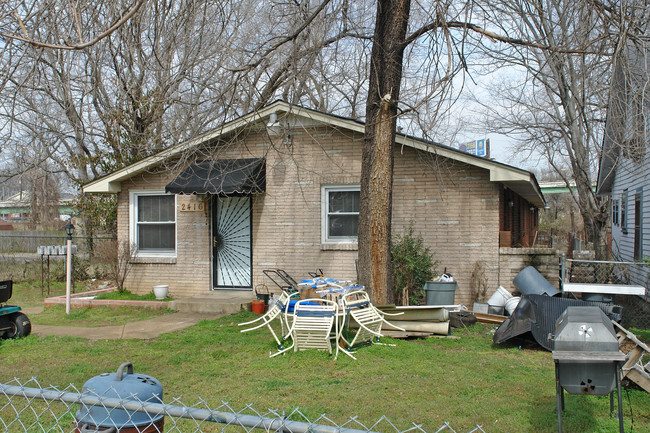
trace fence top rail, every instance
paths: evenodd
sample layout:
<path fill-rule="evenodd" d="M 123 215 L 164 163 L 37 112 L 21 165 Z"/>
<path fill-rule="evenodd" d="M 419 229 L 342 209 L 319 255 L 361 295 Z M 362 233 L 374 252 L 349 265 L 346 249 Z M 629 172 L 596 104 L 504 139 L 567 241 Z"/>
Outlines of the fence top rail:
<path fill-rule="evenodd" d="M 86 407 L 99 406 L 147 413 L 151 415 L 164 415 L 181 418 L 185 418 L 238 426 L 261 429 L 278 432 L 287 430 L 293 433 L 377 433 L 369 429 L 365 430 L 295 421 L 290 420 L 285 417 L 273 418 L 251 415 L 245 415 L 213 410 L 159 403 L 154 403 L 133 399 L 126 399 L 107 397 L 87 392 L 83 393 L 27 387 L 0 383 L 0 394 L 23 397 L 29 399 L 38 399 L 63 402 L 82 405 Z"/>
<path fill-rule="evenodd" d="M 591 260 L 585 259 L 566 259 L 567 262 L 577 262 L 586 263 L 605 264 L 609 264 L 632 265 L 636 265 L 645 266 L 647 265 L 643 262 L 635 262 L 613 261 Z"/>

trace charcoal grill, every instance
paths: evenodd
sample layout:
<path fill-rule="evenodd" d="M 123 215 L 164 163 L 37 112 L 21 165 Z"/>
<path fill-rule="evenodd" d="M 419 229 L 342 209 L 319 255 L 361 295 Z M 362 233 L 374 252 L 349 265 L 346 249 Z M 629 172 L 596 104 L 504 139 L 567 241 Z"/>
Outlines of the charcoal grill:
<path fill-rule="evenodd" d="M 621 392 L 621 366 L 627 356 L 619 350 L 619 345 L 612 323 L 600 308 L 591 306 L 569 306 L 557 320 L 554 335 L 548 337 L 554 341 L 554 348 L 552 355 L 555 364 L 558 428 L 562 433 L 562 412 L 564 408 L 564 389 L 570 394 L 597 395 L 610 395 L 610 411 L 614 414 L 614 388 L 617 392 L 619 429 L 623 433 L 622 397 Z"/>
<path fill-rule="evenodd" d="M 164 429 L 164 415 L 105 407 L 101 405 L 88 405 L 82 404 L 76 415 L 75 433 L 161 433 Z M 90 379 L 83 385 L 82 393 L 92 396 L 107 398 L 128 399 L 148 403 L 162 403 L 162 384 L 154 378 L 146 375 L 134 373 L 133 365 L 128 361 L 120 365 L 116 373 L 104 373 Z"/>

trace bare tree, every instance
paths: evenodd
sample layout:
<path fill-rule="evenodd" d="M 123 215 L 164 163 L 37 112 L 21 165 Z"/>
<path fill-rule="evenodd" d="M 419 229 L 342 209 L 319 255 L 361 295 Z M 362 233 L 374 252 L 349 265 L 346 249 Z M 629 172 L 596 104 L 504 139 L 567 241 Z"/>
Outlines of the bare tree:
<path fill-rule="evenodd" d="M 535 1 L 487 1 L 486 19 L 499 26 L 502 32 L 554 49 L 541 49 L 531 45 L 523 49 L 518 46 L 496 46 L 487 41 L 483 45 L 497 67 L 509 66 L 509 73 L 494 81 L 489 89 L 490 99 L 482 101 L 487 129 L 517 138 L 517 153 L 537 155 L 562 178 L 567 185 L 575 185 L 573 196 L 582 216 L 588 237 L 594 244 L 597 258 L 604 258 L 606 254 L 605 234 L 607 223 L 607 202 L 596 195 L 593 187 L 598 169 L 610 82 L 609 78 L 614 54 L 634 30 L 620 27 L 630 25 L 630 17 L 634 15 L 633 4 L 622 2 L 619 9 L 594 1 L 541 0 Z"/>
<path fill-rule="evenodd" d="M 149 1 L 143 8 L 140 3 L 89 1 L 71 6 L 55 1 L 29 11 L 20 6 L 16 15 L 4 10 L 2 31 L 17 20 L 25 29 L 9 35 L 0 59 L 3 63 L 0 116 L 8 149 L 22 147 L 30 134 L 49 134 L 52 144 L 42 156 L 55 162 L 50 168 L 62 171 L 77 183 L 82 183 L 145 157 L 168 146 L 195 136 L 211 127 L 260 107 L 280 96 L 291 102 L 311 102 L 323 109 L 334 103 L 325 88 L 317 94 L 315 84 L 320 82 L 314 71 L 327 72 L 340 50 L 337 45 L 342 39 L 358 34 L 359 23 L 351 19 L 363 15 L 346 0 L 319 2 L 274 0 L 261 5 L 255 0 L 211 2 L 193 0 Z M 112 29 L 100 38 L 91 38 L 90 29 Z M 19 36 L 26 31 L 30 38 Z"/>

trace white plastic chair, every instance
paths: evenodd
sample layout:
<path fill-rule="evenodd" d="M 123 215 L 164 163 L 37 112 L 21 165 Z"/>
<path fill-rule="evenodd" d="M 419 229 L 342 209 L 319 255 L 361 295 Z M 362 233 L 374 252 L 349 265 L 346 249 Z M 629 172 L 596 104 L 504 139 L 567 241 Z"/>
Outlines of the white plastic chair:
<path fill-rule="evenodd" d="M 385 324 L 397 330 L 404 331 L 404 329 L 390 323 L 383 318 L 387 313 L 381 312 L 374 307 L 365 291 L 356 291 L 342 296 L 343 312 L 348 323 L 351 318 L 357 323 L 358 327 L 354 336 L 350 341 L 341 334 L 341 339 L 348 345 L 347 349 L 340 347 L 343 352 L 354 359 L 351 349 L 364 344 L 384 344 L 379 342 L 379 338 L 383 336 L 381 333 L 382 327 Z M 387 315 L 401 315 L 401 313 Z"/>
<path fill-rule="evenodd" d="M 288 325 L 286 321 L 285 314 L 287 310 L 290 299 L 290 295 L 286 292 L 282 292 L 279 296 L 277 300 L 272 303 L 265 314 L 251 321 L 237 324 L 240 326 L 250 325 L 259 322 L 259 324 L 249 328 L 241 330 L 242 333 L 258 329 L 262 327 L 267 326 L 274 338 L 280 350 L 284 349 L 284 346 L 282 342 L 278 337 L 272 327 L 271 324 L 277 317 L 280 322 L 283 336 L 288 330 Z"/>
<path fill-rule="evenodd" d="M 307 299 L 298 301 L 294 306 L 293 319 L 289 331 L 284 338 L 292 337 L 292 342 L 290 346 L 270 355 L 272 358 L 293 348 L 295 351 L 311 349 L 327 350 L 331 356 L 333 354 L 332 348 L 331 339 L 339 336 L 337 315 L 338 313 L 338 306 L 336 302 L 328 300 L 318 299 Z M 338 344 L 337 347 L 336 355 L 338 355 Z"/>

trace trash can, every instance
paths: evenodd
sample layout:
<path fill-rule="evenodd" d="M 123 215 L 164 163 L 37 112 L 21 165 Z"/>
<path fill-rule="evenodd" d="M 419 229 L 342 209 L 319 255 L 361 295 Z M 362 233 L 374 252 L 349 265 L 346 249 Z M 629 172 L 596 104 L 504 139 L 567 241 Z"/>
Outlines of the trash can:
<path fill-rule="evenodd" d="M 151 414 L 144 412 L 110 408 L 102 405 L 89 405 L 81 404 L 80 410 L 76 414 L 75 433 L 154 433 L 163 432 L 164 426 L 164 415 Z M 95 397 L 114 398 L 153 403 L 162 403 L 162 384 L 154 378 L 143 374 L 134 374 L 133 366 L 129 361 L 120 365 L 116 373 L 104 373 L 92 378 L 85 383 L 82 389 L 82 393 Z"/>
<path fill-rule="evenodd" d="M 455 291 L 457 290 L 458 286 L 456 281 L 446 282 L 438 282 L 428 281 L 424 283 L 424 288 L 426 295 L 426 305 L 430 305 L 434 306 L 441 305 L 454 305 L 455 295 Z"/>

